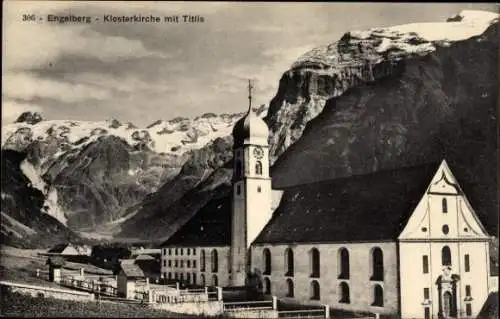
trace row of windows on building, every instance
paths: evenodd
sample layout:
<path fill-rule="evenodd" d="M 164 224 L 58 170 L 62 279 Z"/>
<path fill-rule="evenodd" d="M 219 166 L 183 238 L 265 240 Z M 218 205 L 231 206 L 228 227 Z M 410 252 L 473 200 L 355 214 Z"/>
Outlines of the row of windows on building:
<path fill-rule="evenodd" d="M 178 255 L 183 256 L 184 254 L 184 248 L 174 248 L 176 249 L 170 248 L 164 248 L 163 251 L 163 255 L 167 256 L 167 251 L 169 256 L 170 256 L 173 254 L 177 256 Z M 196 256 L 196 248 L 186 248 L 186 255 L 188 256 L 192 254 L 194 256 Z"/>
<path fill-rule="evenodd" d="M 451 250 L 448 246 L 444 246 L 441 251 L 441 262 L 442 266 L 452 266 Z M 422 269 L 424 274 L 430 273 L 429 272 L 429 259 L 428 255 L 423 255 L 422 258 Z M 470 272 L 470 258 L 469 254 L 465 254 L 464 257 L 464 271 L 466 272 Z"/>
<path fill-rule="evenodd" d="M 370 280 L 375 281 L 384 281 L 384 274 L 383 251 L 378 247 L 376 247 L 371 250 L 371 273 Z M 350 279 L 350 260 L 348 248 L 340 248 L 337 253 L 338 257 L 338 279 L 343 279 L 347 280 Z M 312 248 L 309 252 L 309 259 L 310 277 L 316 278 L 320 278 L 320 251 L 316 248 Z M 294 276 L 294 252 L 290 247 L 285 250 L 285 276 L 292 277 Z M 263 275 L 270 275 L 272 272 L 272 268 L 271 253 L 269 249 L 265 248 L 263 251 Z"/>
<path fill-rule="evenodd" d="M 176 268 L 184 268 L 184 264 L 186 268 L 196 268 L 197 264 L 197 262 L 196 260 L 163 260 L 163 266 L 166 267 L 168 263 L 168 267 L 172 267 L 172 266 Z"/>
<path fill-rule="evenodd" d="M 197 285 L 197 274 L 193 272 L 194 273 L 179 273 L 165 272 L 164 271 L 163 276 L 169 280 L 173 280 L 181 282 L 183 282 L 194 285 Z M 205 274 L 201 274 L 200 277 L 200 283 L 198 283 L 202 286 L 218 286 L 218 278 L 216 274 L 213 274 L 210 279 L 211 279 L 209 283 L 208 281 L 207 283 Z"/>
<path fill-rule="evenodd" d="M 348 304 L 352 301 L 351 300 L 349 285 L 347 282 L 343 281 L 339 283 L 338 290 L 338 302 Z M 372 286 L 372 301 L 371 305 L 374 306 L 383 307 L 384 303 L 383 289 L 381 285 L 377 284 Z M 309 296 L 311 300 L 321 300 L 320 284 L 316 280 L 312 280 L 310 284 L 309 291 Z M 286 297 L 293 298 L 295 294 L 294 290 L 294 283 L 292 279 L 288 278 L 286 281 L 287 292 Z M 264 292 L 266 294 L 272 294 L 271 282 L 269 278 L 265 276 L 263 284 Z"/>
<path fill-rule="evenodd" d="M 218 258 L 219 260 L 217 249 L 212 249 L 210 256 L 210 266 L 211 272 L 216 273 L 218 272 L 218 263 L 219 265 Z M 176 269 L 177 267 L 184 268 L 184 264 L 188 268 L 196 268 L 196 260 L 173 260 L 173 264 Z M 200 252 L 200 271 L 205 272 L 206 270 L 206 253 L 203 248 Z M 168 267 L 172 267 L 172 260 L 163 260 L 163 266 L 167 268 L 167 261 L 168 263 Z M 196 251 L 197 250 L 193 249 L 193 255 L 196 255 Z M 180 250 L 182 253 L 182 248 Z"/>
<path fill-rule="evenodd" d="M 242 167 L 242 162 L 239 160 L 237 160 L 235 164 L 235 176 L 239 178 L 240 176 L 241 178 L 243 170 Z M 261 161 L 256 161 L 254 168 L 254 171 L 255 175 L 262 175 L 263 168 L 262 163 Z"/>

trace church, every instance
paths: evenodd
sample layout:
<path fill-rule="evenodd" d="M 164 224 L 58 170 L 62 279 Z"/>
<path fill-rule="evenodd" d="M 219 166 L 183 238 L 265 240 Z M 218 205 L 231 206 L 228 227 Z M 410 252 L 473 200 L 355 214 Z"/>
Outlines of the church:
<path fill-rule="evenodd" d="M 490 291 L 489 236 L 478 218 L 445 160 L 437 163 L 293 186 L 278 190 L 272 189 L 269 165 L 268 126 L 249 108 L 248 113 L 234 125 L 232 190 L 229 196 L 212 199 L 162 245 L 162 277 L 201 286 L 244 286 L 248 272 L 258 274 L 263 284 L 263 292 L 291 302 L 306 304 L 328 305 L 334 309 L 396 315 L 402 318 L 451 318 L 474 317 L 480 310 Z"/>

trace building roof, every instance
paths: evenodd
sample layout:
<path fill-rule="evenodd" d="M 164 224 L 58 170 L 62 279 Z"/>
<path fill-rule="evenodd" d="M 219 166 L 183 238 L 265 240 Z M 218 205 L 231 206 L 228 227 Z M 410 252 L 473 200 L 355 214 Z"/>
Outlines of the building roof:
<path fill-rule="evenodd" d="M 266 145 L 269 134 L 269 129 L 267 125 L 262 118 L 261 118 L 250 108 L 248 112 L 244 117 L 237 121 L 233 128 L 232 132 L 234 143 L 233 147 L 235 148 L 240 146 L 246 143 L 252 143 L 252 141 L 263 141 Z"/>
<path fill-rule="evenodd" d="M 499 307 L 498 300 L 498 292 L 491 292 L 482 307 L 477 316 L 478 319 L 485 319 L 498 318 Z"/>
<path fill-rule="evenodd" d="M 211 200 L 202 208 L 194 216 L 166 241 L 162 245 L 162 247 L 167 246 L 225 246 L 230 245 L 231 235 L 231 202 L 230 197 L 224 197 L 220 198 L 215 198 Z"/>
<path fill-rule="evenodd" d="M 131 256 L 148 255 L 161 255 L 161 249 L 149 249 L 145 248 L 147 249 L 138 249 L 134 250 L 131 252 Z"/>
<path fill-rule="evenodd" d="M 124 273 L 128 278 L 138 278 L 145 277 L 145 275 L 143 271 L 139 266 L 140 265 L 135 264 L 133 260 L 131 261 L 133 262 L 128 262 L 124 260 L 120 265 L 120 266 Z"/>
<path fill-rule="evenodd" d="M 65 264 L 65 260 L 63 257 L 57 256 L 53 256 L 48 258 L 46 264 L 47 264 L 54 267 L 61 267 Z"/>
<path fill-rule="evenodd" d="M 135 260 L 156 260 L 156 258 L 150 255 L 136 255 L 135 258 Z"/>
<path fill-rule="evenodd" d="M 371 174 L 354 176 L 302 185 L 295 186 L 284 189 L 284 193 L 279 206 L 275 211 L 270 221 L 253 243 L 338 242 L 396 240 L 428 186 L 439 165 L 436 163 L 414 167 L 380 171 Z"/>
<path fill-rule="evenodd" d="M 345 242 L 396 241 L 418 203 L 426 191 L 440 163 L 429 164 L 392 170 L 385 170 L 370 174 L 347 177 L 284 188 L 281 200 L 271 219 L 253 242 L 255 244 Z M 227 197 L 212 199 L 190 220 L 161 246 L 223 246 L 230 245 L 231 231 L 231 198 Z"/>
<path fill-rule="evenodd" d="M 64 243 L 56 245 L 49 250 L 46 252 L 50 254 L 55 254 L 74 255 L 78 255 L 79 253 L 71 243 Z"/>

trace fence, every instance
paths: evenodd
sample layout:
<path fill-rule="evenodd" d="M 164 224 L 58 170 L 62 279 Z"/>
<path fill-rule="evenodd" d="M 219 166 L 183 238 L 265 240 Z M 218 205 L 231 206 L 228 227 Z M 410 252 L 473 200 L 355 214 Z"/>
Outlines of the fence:
<path fill-rule="evenodd" d="M 329 318 L 329 314 L 328 314 L 326 309 L 305 309 L 303 310 L 296 310 L 278 311 L 278 317 L 281 318 Z"/>
<path fill-rule="evenodd" d="M 258 310 L 269 310 L 276 309 L 273 301 L 271 300 L 266 300 L 262 301 L 254 301 L 232 302 L 224 302 L 223 305 L 223 310 L 226 311 L 241 311 L 242 309 L 249 310 L 247 309 Z"/>

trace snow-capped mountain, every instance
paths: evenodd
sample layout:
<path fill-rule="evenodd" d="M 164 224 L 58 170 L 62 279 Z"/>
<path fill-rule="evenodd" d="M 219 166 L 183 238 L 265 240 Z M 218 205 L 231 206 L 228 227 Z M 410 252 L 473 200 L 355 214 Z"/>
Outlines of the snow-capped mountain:
<path fill-rule="evenodd" d="M 55 154 L 56 157 L 70 150 L 81 149 L 103 136 L 113 135 L 124 140 L 132 147 L 138 150 L 146 149 L 158 153 L 176 155 L 181 155 L 186 152 L 194 149 L 198 149 L 214 139 L 230 134 L 233 125 L 244 113 L 216 115 L 212 113 L 207 113 L 195 118 L 177 118 L 167 121 L 159 120 L 144 128 L 138 128 L 129 122 L 123 124 L 116 120 L 94 122 L 62 120 L 42 120 L 39 114 L 27 112 L 21 115 L 16 123 L 6 125 L 2 127 L 2 148 L 15 149 L 21 149 L 34 141 L 44 141 L 51 138 L 56 138 L 61 144 L 61 151 Z M 39 118 L 34 122 L 31 118 Z"/>
<path fill-rule="evenodd" d="M 144 128 L 138 128 L 130 123 L 121 123 L 116 120 L 95 122 L 60 120 L 44 120 L 39 113 L 24 112 L 16 122 L 2 126 L 2 149 L 18 151 L 26 154 L 26 158 L 20 165 L 20 169 L 33 187 L 45 195 L 42 211 L 52 216 L 64 224 L 75 230 L 92 230 L 95 226 L 107 223 L 116 224 L 129 218 L 134 215 L 136 204 L 141 202 L 148 194 L 153 193 L 165 183 L 177 175 L 185 162 L 206 145 L 220 138 L 229 136 L 234 124 L 244 113 L 218 115 L 207 113 L 195 118 L 177 118 L 167 121 L 159 120 Z M 256 111 L 265 115 L 266 106 L 262 106 Z"/>

